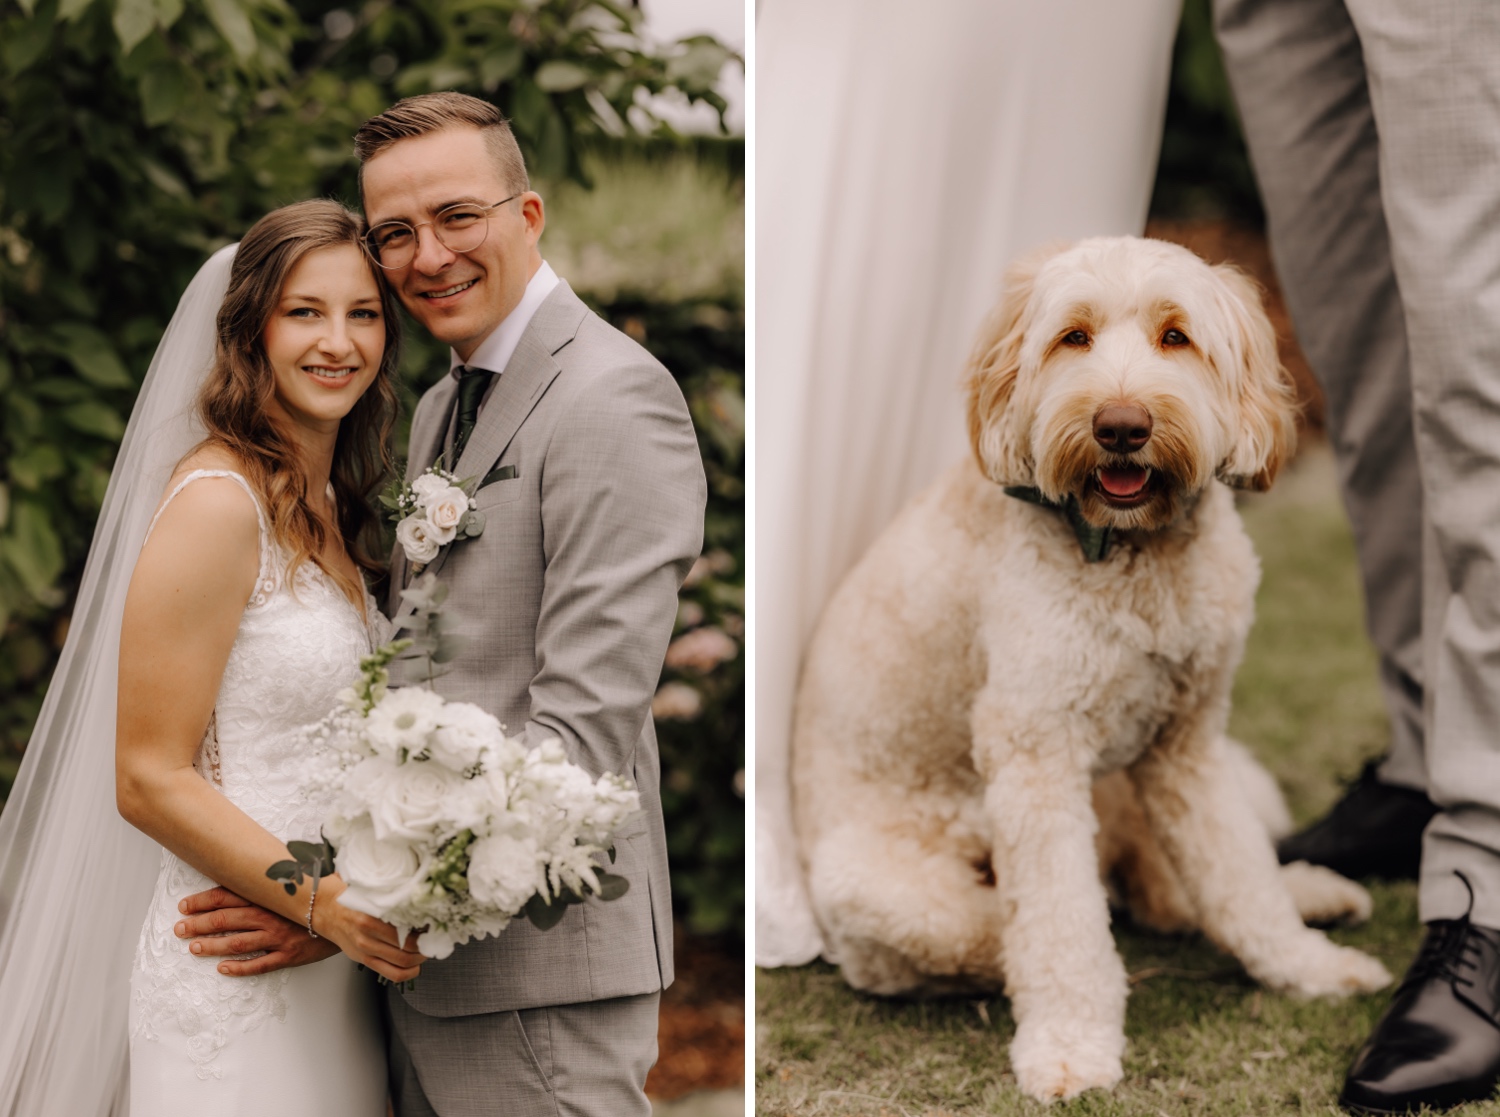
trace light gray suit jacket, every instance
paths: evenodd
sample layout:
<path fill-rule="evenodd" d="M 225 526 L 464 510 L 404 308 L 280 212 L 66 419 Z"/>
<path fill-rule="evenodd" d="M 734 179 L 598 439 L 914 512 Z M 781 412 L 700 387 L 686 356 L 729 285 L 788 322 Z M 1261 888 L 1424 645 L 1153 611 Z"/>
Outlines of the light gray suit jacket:
<path fill-rule="evenodd" d="M 448 960 L 427 963 L 406 1004 L 429 1016 L 450 1017 L 638 995 L 664 988 L 673 977 L 671 908 L 656 736 L 649 709 L 672 630 L 680 584 L 701 549 L 706 487 L 696 436 L 682 394 L 667 370 L 640 346 L 596 316 L 561 282 L 538 309 L 489 397 L 455 471 L 460 478 L 482 478 L 511 465 L 515 475 L 480 486 L 474 497 L 486 523 L 480 536 L 450 544 L 426 567 L 450 588 L 444 611 L 467 644 L 434 687 L 444 696 L 481 705 L 533 745 L 558 736 L 572 760 L 595 774 L 613 770 L 636 781 L 645 814 L 618 834 L 615 872 L 629 879 L 629 893 L 609 903 L 593 899 L 570 908 L 560 924 L 545 933 L 519 918 L 498 937 L 460 946 Z M 419 401 L 412 427 L 407 480 L 425 471 L 451 439 L 457 390 L 446 376 Z M 410 581 L 409 566 L 398 546 L 392 567 L 391 616 L 401 621 L 399 590 Z"/>

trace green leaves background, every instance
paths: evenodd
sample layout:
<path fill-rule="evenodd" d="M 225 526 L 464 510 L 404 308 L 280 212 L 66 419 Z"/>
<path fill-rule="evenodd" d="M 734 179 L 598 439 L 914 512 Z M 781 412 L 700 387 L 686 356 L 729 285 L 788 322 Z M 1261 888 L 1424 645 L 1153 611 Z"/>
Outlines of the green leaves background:
<path fill-rule="evenodd" d="M 604 0 L 369 0 L 341 7 L 329 0 L 0 0 L 0 801 L 8 791 L 67 627 L 71 602 L 133 396 L 178 297 L 203 259 L 274 206 L 317 195 L 357 202 L 351 135 L 360 122 L 401 96 L 437 88 L 457 89 L 491 99 L 511 118 L 535 179 L 583 192 L 602 168 L 668 159 L 711 168 L 712 187 L 742 205 L 742 144 L 728 139 L 683 141 L 653 117 L 644 96 L 671 89 L 725 111 L 712 86 L 731 53 L 709 38 L 659 48 L 643 37 L 635 9 Z M 596 295 L 574 282 L 606 317 L 644 322 L 643 336 L 667 340 L 686 391 L 743 397 L 742 254 L 738 280 L 683 289 L 656 282 L 651 268 Z M 702 437 L 721 477 L 714 514 L 739 570 L 743 568 L 741 450 L 715 420 Z M 708 708 L 699 732 L 730 733 L 694 750 L 691 778 L 730 786 L 743 759 L 742 710 L 721 716 Z M 446 365 L 446 358 L 412 331 L 406 364 L 408 404 Z M 742 701 L 742 692 L 709 676 L 694 680 L 718 701 Z M 719 256 L 733 203 L 704 232 Z M 707 306 L 719 328 L 706 332 L 677 327 Z M 730 927 L 743 918 L 721 904 L 701 926 Z M 738 811 L 742 859 L 743 807 L 731 790 L 727 807 Z M 720 758 L 718 775 L 702 767 L 703 754 Z M 701 404 L 694 395 L 694 415 L 726 412 Z M 679 809 L 707 809 L 696 799 Z"/>

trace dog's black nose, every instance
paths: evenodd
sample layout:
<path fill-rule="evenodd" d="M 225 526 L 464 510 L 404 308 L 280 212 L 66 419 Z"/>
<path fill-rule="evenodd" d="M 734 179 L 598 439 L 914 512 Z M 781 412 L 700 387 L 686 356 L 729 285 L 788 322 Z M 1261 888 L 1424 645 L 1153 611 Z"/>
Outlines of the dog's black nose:
<path fill-rule="evenodd" d="M 1119 453 L 1129 453 L 1141 449 L 1150 439 L 1153 425 L 1150 414 L 1139 404 L 1116 404 L 1101 409 L 1094 418 L 1093 433 L 1096 440 L 1104 449 Z"/>

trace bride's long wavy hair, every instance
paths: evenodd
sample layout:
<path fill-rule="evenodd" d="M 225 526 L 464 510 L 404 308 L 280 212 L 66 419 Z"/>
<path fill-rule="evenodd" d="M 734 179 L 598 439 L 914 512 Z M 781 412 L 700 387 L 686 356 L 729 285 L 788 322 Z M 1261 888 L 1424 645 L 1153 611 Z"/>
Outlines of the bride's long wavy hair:
<path fill-rule="evenodd" d="M 273 419 L 269 407 L 274 394 L 274 376 L 265 351 L 263 336 L 290 273 L 309 252 L 345 245 L 360 249 L 379 290 L 386 334 L 384 353 L 374 381 L 340 424 L 331 473 L 339 532 L 354 563 L 379 579 L 386 571 L 379 560 L 380 528 L 372 497 L 392 468 L 391 445 L 398 405 L 394 381 L 400 352 L 399 315 L 395 299 L 363 252 L 363 218 L 333 200 L 313 200 L 285 206 L 264 216 L 245 234 L 233 259 L 228 289 L 218 314 L 215 364 L 199 394 L 196 411 L 208 435 L 200 446 L 221 446 L 243 463 L 251 485 L 261 494 L 273 537 L 289 557 L 288 578 L 303 562 L 312 561 L 354 599 L 361 600 L 363 589 L 319 558 L 329 540 L 327 527 L 308 502 L 308 479 L 297 445 Z"/>

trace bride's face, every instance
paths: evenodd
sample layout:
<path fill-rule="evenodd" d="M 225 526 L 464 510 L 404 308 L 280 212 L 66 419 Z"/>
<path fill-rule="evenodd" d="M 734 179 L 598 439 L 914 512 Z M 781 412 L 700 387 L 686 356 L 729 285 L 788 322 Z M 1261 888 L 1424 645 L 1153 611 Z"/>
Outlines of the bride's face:
<path fill-rule="evenodd" d="M 286 418 L 303 427 L 321 431 L 334 430 L 376 378 L 384 351 L 386 330 L 379 290 L 363 252 L 351 244 L 310 251 L 289 273 L 263 335 L 263 345 L 274 376 L 276 405 Z"/>

